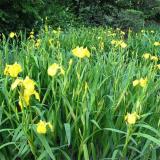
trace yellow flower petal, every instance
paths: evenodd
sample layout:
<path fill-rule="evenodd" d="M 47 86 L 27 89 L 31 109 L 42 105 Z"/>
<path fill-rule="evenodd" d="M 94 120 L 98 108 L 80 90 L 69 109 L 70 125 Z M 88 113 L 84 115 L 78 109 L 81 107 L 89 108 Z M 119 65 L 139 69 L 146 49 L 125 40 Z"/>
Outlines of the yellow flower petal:
<path fill-rule="evenodd" d="M 154 42 L 154 46 L 160 46 L 160 42 Z"/>
<path fill-rule="evenodd" d="M 71 66 L 73 62 L 73 60 L 71 58 L 69 61 L 69 66 Z"/>
<path fill-rule="evenodd" d="M 60 66 L 60 71 L 63 76 L 65 73 L 64 69 L 61 67 Z"/>
<path fill-rule="evenodd" d="M 38 92 L 34 91 L 35 98 L 39 101 L 40 101 L 40 97 Z"/>
<path fill-rule="evenodd" d="M 53 126 L 49 121 L 47 124 L 52 132 L 54 131 Z"/>
<path fill-rule="evenodd" d="M 28 95 L 30 92 L 30 95 L 34 93 L 35 88 L 35 84 L 37 84 L 31 79 L 27 76 L 23 81 L 24 91 L 25 89 L 26 95 L 28 91 Z"/>
<path fill-rule="evenodd" d="M 139 80 L 140 84 L 141 87 L 145 87 L 147 84 L 147 79 L 140 78 L 142 79 Z"/>
<path fill-rule="evenodd" d="M 14 90 L 18 85 L 22 84 L 23 80 L 21 79 L 17 79 L 12 83 L 11 88 L 11 90 Z"/>
<path fill-rule="evenodd" d="M 113 40 L 112 39 L 111 44 L 116 46 L 116 47 L 120 46 L 122 48 L 126 48 L 127 46 L 127 45 L 124 41 L 120 40 Z"/>
<path fill-rule="evenodd" d="M 159 65 L 158 63 L 157 68 L 160 69 L 160 64 Z"/>
<path fill-rule="evenodd" d="M 12 65 L 6 65 L 4 72 L 4 75 L 10 76 L 14 78 L 16 78 L 21 71 L 22 73 L 22 69 L 21 65 L 20 65 L 16 62 Z"/>
<path fill-rule="evenodd" d="M 114 45 L 118 42 L 116 40 L 112 40 L 111 43 L 113 45 Z"/>
<path fill-rule="evenodd" d="M 147 78 L 144 79 L 142 78 L 138 80 L 134 80 L 133 82 L 133 86 L 135 86 L 139 85 L 144 88 L 145 86 L 146 88 L 147 82 Z"/>
<path fill-rule="evenodd" d="M 151 55 L 149 53 L 145 53 L 145 55 L 144 53 L 142 57 L 145 59 L 149 59 Z"/>
<path fill-rule="evenodd" d="M 127 115 L 125 116 L 125 120 L 128 124 L 132 124 L 131 125 L 136 123 L 136 122 L 139 117 L 137 113 L 135 112 L 133 113 L 127 113 Z"/>
<path fill-rule="evenodd" d="M 46 134 L 47 130 L 46 127 L 47 123 L 44 121 L 40 120 L 40 121 L 37 125 L 37 133 L 42 134 Z"/>
<path fill-rule="evenodd" d="M 80 47 L 76 47 L 76 48 L 72 50 L 73 55 L 74 55 L 79 58 L 90 57 L 90 53 L 88 49 L 86 48 Z"/>
<path fill-rule="evenodd" d="M 49 67 L 47 71 L 49 76 L 53 76 L 51 77 L 55 76 L 58 71 L 58 69 L 61 67 L 57 64 L 55 63 L 50 66 Z"/>
<path fill-rule="evenodd" d="M 120 44 L 121 48 L 126 48 L 127 46 L 128 45 L 124 42 L 123 42 Z"/>
<path fill-rule="evenodd" d="M 158 57 L 156 56 L 151 56 L 151 60 L 152 60 L 156 62 L 158 61 Z"/>
<path fill-rule="evenodd" d="M 139 84 L 139 80 L 134 80 L 133 82 L 133 86 L 137 86 Z"/>
<path fill-rule="evenodd" d="M 14 38 L 16 35 L 16 33 L 12 32 L 10 32 L 9 36 L 10 38 Z"/>

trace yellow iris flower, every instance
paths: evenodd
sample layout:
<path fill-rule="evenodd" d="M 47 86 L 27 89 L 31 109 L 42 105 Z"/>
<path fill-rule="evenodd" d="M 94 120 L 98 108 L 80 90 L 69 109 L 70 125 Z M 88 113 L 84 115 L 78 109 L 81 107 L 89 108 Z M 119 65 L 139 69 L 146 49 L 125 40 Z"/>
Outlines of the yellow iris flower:
<path fill-rule="evenodd" d="M 10 32 L 9 36 L 10 38 L 14 38 L 16 35 L 16 33 L 12 32 Z"/>
<path fill-rule="evenodd" d="M 145 59 L 149 59 L 151 55 L 150 53 L 144 53 L 142 57 Z"/>
<path fill-rule="evenodd" d="M 160 46 L 160 42 L 154 42 L 154 46 Z"/>
<path fill-rule="evenodd" d="M 49 67 L 47 71 L 48 75 L 53 77 L 54 76 L 57 74 L 58 70 L 60 70 L 60 72 L 63 76 L 65 73 L 65 72 L 63 68 L 63 67 L 58 64 L 55 63 L 50 66 Z"/>
<path fill-rule="evenodd" d="M 47 125 L 45 121 L 40 120 L 40 121 L 37 125 L 37 133 L 42 134 L 46 134 L 47 131 L 46 126 Z"/>
<path fill-rule="evenodd" d="M 125 121 L 129 124 L 135 124 L 137 120 L 138 118 L 139 120 L 139 115 L 135 112 L 131 113 L 127 113 L 127 115 L 125 117 Z"/>
<path fill-rule="evenodd" d="M 73 55 L 74 55 L 79 58 L 90 57 L 90 53 L 88 49 L 86 48 L 81 47 L 77 47 L 72 50 Z"/>
<path fill-rule="evenodd" d="M 31 79 L 27 76 L 24 80 L 20 79 L 17 79 L 12 83 L 11 88 L 13 91 L 17 86 L 21 86 L 22 88 L 22 90 L 19 97 L 19 104 L 22 109 L 23 107 L 24 106 L 29 106 L 30 99 L 32 95 L 34 95 L 36 99 L 40 101 L 40 97 L 38 92 L 35 89 L 35 87 L 36 83 Z"/>
<path fill-rule="evenodd" d="M 14 78 L 16 78 L 21 71 L 22 73 L 22 69 L 21 65 L 16 62 L 12 65 L 6 65 L 6 66 L 4 70 L 4 75 L 10 76 Z"/>
<path fill-rule="evenodd" d="M 37 125 L 37 130 L 36 128 L 37 132 L 37 133 L 42 134 L 46 134 L 47 130 L 47 125 L 51 130 L 52 131 L 53 131 L 53 127 L 51 123 L 50 122 L 46 122 L 41 120 L 40 121 Z"/>

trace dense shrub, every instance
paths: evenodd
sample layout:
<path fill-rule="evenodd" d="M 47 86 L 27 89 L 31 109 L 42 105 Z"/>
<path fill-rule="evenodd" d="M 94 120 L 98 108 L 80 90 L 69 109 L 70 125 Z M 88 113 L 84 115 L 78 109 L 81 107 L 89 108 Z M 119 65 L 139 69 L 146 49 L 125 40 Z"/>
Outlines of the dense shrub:
<path fill-rule="evenodd" d="M 126 28 L 130 27 L 139 29 L 139 28 L 143 27 L 145 20 L 151 20 L 153 19 L 159 22 L 160 18 L 160 0 L 129 0 L 131 1 L 125 0 L 107 0 L 109 1 L 103 0 L 70 0 L 66 1 L 62 0 L 20 0 L 22 1 L 16 0 L 0 0 L 0 32 L 5 32 L 14 31 L 18 29 L 30 28 L 40 26 L 45 22 L 43 20 L 47 15 L 49 23 L 53 26 L 60 26 L 66 28 L 71 25 L 76 25 L 75 21 L 79 22 L 81 19 L 82 24 L 108 25 L 115 26 L 115 27 L 119 26 L 122 28 Z"/>
<path fill-rule="evenodd" d="M 73 26 L 77 25 L 76 20 L 78 23 L 78 20 L 74 13 L 69 8 L 67 4 L 54 1 L 56 2 L 52 3 L 54 2 L 51 2 L 47 4 L 46 5 L 43 14 L 42 18 L 43 17 L 47 17 L 47 24 L 55 28 L 59 27 L 64 28 L 68 28 L 69 26 Z"/>
<path fill-rule="evenodd" d="M 27 27 L 31 27 L 35 24 L 36 20 L 40 20 L 41 17 L 39 15 L 41 9 L 44 4 L 45 3 L 41 0 L 34 0 L 36 1 L 30 0 L 9 0 L 1 0 L 0 3 L 0 32 L 8 31 L 12 30 L 21 29 L 24 27 L 29 28 Z"/>
<path fill-rule="evenodd" d="M 116 0 L 110 1 L 112 0 L 107 1 L 103 0 L 97 0 L 93 1 L 87 0 L 89 1 L 81 0 L 83 1 L 71 0 L 75 2 L 72 3 L 75 4 L 80 7 L 79 8 L 79 9 L 76 8 L 75 12 L 80 12 L 76 15 L 81 15 L 82 18 L 92 24 L 94 23 L 96 24 L 118 26 L 125 28 L 127 27 L 139 29 L 139 28 L 143 27 L 144 23 L 145 20 L 149 20 L 153 19 L 158 21 L 160 18 L 159 13 L 160 15 L 160 1 L 156 0 L 129 0 L 131 1 L 125 0 Z"/>
<path fill-rule="evenodd" d="M 131 28 L 138 29 L 143 27 L 144 25 L 144 16 L 143 12 L 135 10 L 130 9 L 128 10 L 129 9 L 121 11 L 119 15 L 118 16 L 117 25 L 118 25 L 122 28 Z"/>
<path fill-rule="evenodd" d="M 75 19 L 74 13 L 73 13 L 69 10 L 67 6 L 71 6 L 70 3 L 60 2 L 62 1 L 50 0 L 20 0 L 22 1 L 16 0 L 1 0 L 0 3 L 0 32 L 4 32 L 7 33 L 11 31 L 21 30 L 23 29 L 27 29 L 31 30 L 34 26 L 34 29 L 38 28 L 44 24 L 45 22 L 44 18 L 48 17 L 48 24 L 49 24 L 55 27 L 62 26 L 66 27 L 73 24 Z"/>

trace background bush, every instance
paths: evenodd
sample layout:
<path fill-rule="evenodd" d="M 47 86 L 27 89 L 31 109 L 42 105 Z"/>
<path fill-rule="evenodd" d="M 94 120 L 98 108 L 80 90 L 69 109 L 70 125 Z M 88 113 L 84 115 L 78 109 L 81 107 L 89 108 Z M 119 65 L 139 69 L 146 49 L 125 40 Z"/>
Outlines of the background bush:
<path fill-rule="evenodd" d="M 33 27 L 37 20 L 40 20 L 40 11 L 42 8 L 44 4 L 45 3 L 41 0 L 34 0 L 36 1 L 30 0 L 20 0 L 22 1 L 16 0 L 1 0 L 0 3 L 0 31 L 2 32 L 11 31 L 9 30 L 23 29 L 24 27 L 26 28 Z"/>
<path fill-rule="evenodd" d="M 79 16 L 80 14 L 85 21 L 87 19 L 89 23 L 94 24 L 109 25 L 118 27 L 125 28 L 131 27 L 130 28 L 138 29 L 144 26 L 144 21 L 147 20 L 154 20 L 152 19 L 159 21 L 160 17 L 159 15 L 160 13 L 160 1 L 156 0 L 150 1 L 152 0 L 129 0 L 131 1 L 125 0 L 116 0 L 110 1 L 99 0 L 95 1 L 79 1 L 79 3 L 80 9 L 76 11 L 80 11 Z"/>
<path fill-rule="evenodd" d="M 50 3 L 46 4 L 45 9 L 42 13 L 43 13 L 43 16 L 41 17 L 47 17 L 47 24 L 51 26 L 56 28 L 60 26 L 62 28 L 66 28 L 70 26 L 75 26 L 78 24 L 75 22 L 78 22 L 78 18 L 77 18 L 74 13 L 70 8 L 69 10 L 69 5 L 64 3 L 62 3 L 55 1 L 50 1 Z"/>
<path fill-rule="evenodd" d="M 147 20 L 153 20 L 160 21 L 160 1 L 158 0 L 112 0 L 114 1 L 108 0 L 109 1 L 101 0 L 93 0 L 95 1 L 87 0 L 70 0 L 66 1 L 62 0 L 57 1 L 57 0 L 25 0 L 0 0 L 0 32 L 6 32 L 31 28 L 40 27 L 44 23 L 44 19 L 47 15 L 50 26 L 60 26 L 66 28 L 73 25 L 73 26 L 82 24 L 91 25 L 108 25 L 116 27 L 129 28 L 127 27 L 138 29 L 144 26 L 144 22 Z"/>

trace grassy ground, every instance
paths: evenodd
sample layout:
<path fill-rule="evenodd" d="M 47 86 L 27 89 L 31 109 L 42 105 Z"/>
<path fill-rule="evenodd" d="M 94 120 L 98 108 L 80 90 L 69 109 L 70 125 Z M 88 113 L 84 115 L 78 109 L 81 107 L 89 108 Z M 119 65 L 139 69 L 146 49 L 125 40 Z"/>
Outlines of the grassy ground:
<path fill-rule="evenodd" d="M 55 31 L 46 28 L 39 33 L 36 38 L 24 39 L 25 36 L 20 34 L 13 38 L 3 39 L 0 43 L 0 147 L 0 160 L 30 159 L 43 160 L 55 159 L 59 160 L 64 159 L 68 160 L 75 159 L 95 160 L 104 159 L 122 159 L 137 160 L 160 159 L 159 149 L 160 143 L 160 68 L 158 65 L 160 58 L 160 46 L 155 46 L 154 42 L 160 42 L 160 31 L 156 29 L 154 31 L 150 30 L 144 30 L 138 33 L 129 32 L 127 37 L 121 30 L 117 30 L 98 28 L 88 28 L 70 29 L 67 31 Z M 21 83 L 15 89 L 11 88 L 16 79 L 9 76 L 4 75 L 6 64 L 13 64 L 16 62 L 21 65 L 22 69 L 18 77 L 24 80 L 28 75 L 36 84 L 33 89 L 40 95 L 40 101 L 32 94 L 28 105 L 23 96 L 25 88 Z M 90 57 L 79 58 L 72 53 L 72 50 L 78 46 L 87 47 L 90 53 Z M 47 71 L 49 66 L 55 63 L 59 65 L 57 72 L 54 76 L 49 76 Z M 25 90 L 30 90 L 32 85 L 28 85 Z M 151 53 L 148 56 L 144 53 Z M 22 101 L 21 108 L 19 101 Z M 40 132 L 37 127 L 41 127 Z"/>

